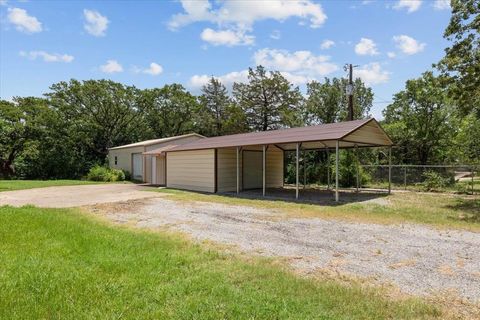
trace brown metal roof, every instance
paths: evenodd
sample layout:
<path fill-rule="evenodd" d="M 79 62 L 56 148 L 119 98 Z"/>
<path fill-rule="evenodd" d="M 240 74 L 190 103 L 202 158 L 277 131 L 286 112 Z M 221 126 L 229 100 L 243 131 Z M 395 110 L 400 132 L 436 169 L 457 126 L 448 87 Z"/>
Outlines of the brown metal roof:
<path fill-rule="evenodd" d="M 143 151 L 143 155 L 160 155 L 166 151 L 168 151 L 178 146 L 179 145 L 168 145 L 166 146 L 152 150 L 144 152 Z"/>
<path fill-rule="evenodd" d="M 214 137 L 203 139 L 175 147 L 167 151 L 177 151 L 222 148 L 242 146 L 265 145 L 286 145 L 299 142 L 316 142 L 341 140 L 356 131 L 367 125 L 376 132 L 371 133 L 374 137 L 369 138 L 370 132 L 365 132 L 353 142 L 345 140 L 341 147 L 346 147 L 355 145 L 368 146 L 386 146 L 393 145 L 392 141 L 383 130 L 375 119 L 367 119 L 302 127 L 248 133 Z M 379 144 L 379 137 L 381 142 Z"/>

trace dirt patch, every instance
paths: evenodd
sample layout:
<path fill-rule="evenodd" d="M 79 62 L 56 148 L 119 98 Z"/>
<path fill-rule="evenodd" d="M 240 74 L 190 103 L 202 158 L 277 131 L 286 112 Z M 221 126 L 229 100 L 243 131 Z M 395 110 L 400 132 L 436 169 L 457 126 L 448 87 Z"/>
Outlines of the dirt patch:
<path fill-rule="evenodd" d="M 73 207 L 115 202 L 164 196 L 165 194 L 143 191 L 141 186 L 133 184 L 102 184 L 100 185 L 64 186 L 56 187 L 51 187 L 22 190 L 3 192 L 0 193 L 0 205 L 9 205 L 14 206 L 33 205 L 41 207 L 61 208 L 64 207 Z"/>
<path fill-rule="evenodd" d="M 129 203 L 103 206 L 101 212 L 109 219 L 117 223 L 132 224 L 142 228 L 167 228 L 189 234 L 194 240 L 203 241 L 207 240 L 226 245 L 233 245 L 244 252 L 283 259 L 295 270 L 304 274 L 314 274 L 320 270 L 330 270 L 337 274 L 344 274 L 367 278 L 381 284 L 392 283 L 406 293 L 423 295 L 440 294 L 446 292 L 455 292 L 460 298 L 473 303 L 480 302 L 480 279 L 477 275 L 480 271 L 480 234 L 466 231 L 446 230 L 441 231 L 431 228 L 409 224 L 401 225 L 383 225 L 367 223 L 356 223 L 315 218 L 291 218 L 275 219 L 279 214 L 272 210 L 203 202 L 179 202 L 163 198 L 139 200 Z"/>

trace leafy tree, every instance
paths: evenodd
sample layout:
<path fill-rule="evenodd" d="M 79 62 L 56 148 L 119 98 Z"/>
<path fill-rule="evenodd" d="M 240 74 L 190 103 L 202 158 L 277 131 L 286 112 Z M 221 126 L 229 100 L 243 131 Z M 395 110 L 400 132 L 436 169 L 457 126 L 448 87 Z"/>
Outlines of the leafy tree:
<path fill-rule="evenodd" d="M 158 88 L 143 90 L 141 94 L 140 105 L 140 109 L 143 116 L 143 120 L 147 125 L 152 135 L 157 138 L 173 136 L 190 133 L 198 127 L 195 122 L 196 118 L 195 115 L 198 111 L 199 107 L 195 97 L 185 90 L 183 86 L 179 84 L 173 84 Z"/>
<path fill-rule="evenodd" d="M 385 128 L 400 149 L 396 153 L 399 157 L 398 162 L 419 164 L 440 163 L 448 159 L 448 149 L 455 131 L 453 126 L 454 116 L 448 104 L 446 89 L 441 84 L 441 80 L 430 72 L 425 72 L 421 78 L 407 81 L 405 89 L 394 96 L 393 103 L 388 106 L 383 113 L 385 117 Z"/>
<path fill-rule="evenodd" d="M 45 129 L 48 125 L 44 116 L 49 111 L 45 100 L 40 98 L 30 97 L 23 98 L 15 97 L 12 102 L 0 100 L 0 177 L 12 177 L 15 173 L 15 162 L 20 155 L 26 151 L 35 151 L 38 141 L 44 133 Z"/>
<path fill-rule="evenodd" d="M 461 118 L 458 125 L 458 131 L 455 137 L 451 151 L 460 163 L 470 163 L 480 165 L 480 118 L 477 118 L 473 113 L 469 115 Z"/>
<path fill-rule="evenodd" d="M 480 118 L 480 1 L 476 0 L 451 0 L 452 14 L 449 24 L 444 33 L 444 37 L 448 40 L 453 42 L 451 46 L 445 49 L 445 57 L 436 65 L 446 77 L 446 82 L 450 84 L 451 92 L 464 115 L 472 111 L 476 112 L 477 117 Z"/>
<path fill-rule="evenodd" d="M 51 92 L 46 95 L 52 108 L 57 111 L 64 117 L 65 125 L 69 130 L 69 136 L 85 146 L 89 158 L 101 160 L 106 156 L 110 147 L 121 144 L 128 143 L 140 140 L 144 131 L 139 129 L 141 123 L 137 105 L 138 91 L 135 87 L 130 87 L 108 80 L 89 80 L 81 82 L 73 79 L 69 82 L 60 82 L 51 86 Z"/>
<path fill-rule="evenodd" d="M 311 124 L 334 123 L 332 122 L 346 121 L 348 116 L 348 97 L 345 91 L 348 80 L 341 78 L 335 78 L 331 79 L 325 78 L 324 83 L 313 81 L 307 84 L 306 117 L 307 123 Z M 354 119 L 368 118 L 373 101 L 373 91 L 363 83 L 358 77 L 354 82 Z"/>
<path fill-rule="evenodd" d="M 233 96 L 240 107 L 244 110 L 249 127 L 255 131 L 263 131 L 285 127 L 297 126 L 301 123 L 300 116 L 302 97 L 298 87 L 294 87 L 289 81 L 278 72 L 267 72 L 263 66 L 257 66 L 256 70 L 249 68 L 248 83 L 234 83 L 233 88 Z"/>

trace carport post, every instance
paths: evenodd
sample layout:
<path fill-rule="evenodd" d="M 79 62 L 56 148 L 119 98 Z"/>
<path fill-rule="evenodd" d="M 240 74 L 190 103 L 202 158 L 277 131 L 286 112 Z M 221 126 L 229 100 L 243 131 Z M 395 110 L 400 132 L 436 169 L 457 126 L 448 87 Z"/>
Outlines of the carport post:
<path fill-rule="evenodd" d="M 391 160 L 392 147 L 389 147 L 389 159 L 388 176 L 389 180 L 388 189 L 388 194 L 391 194 L 391 171 L 392 167 Z"/>
<path fill-rule="evenodd" d="M 335 185 L 336 183 L 335 192 L 335 201 L 338 202 L 339 200 L 339 160 L 339 142 L 337 139 L 336 144 L 336 158 L 335 169 L 336 167 L 335 176 Z"/>
<path fill-rule="evenodd" d="M 329 150 L 330 149 L 326 148 L 327 162 L 327 190 L 330 190 L 330 163 Z"/>
<path fill-rule="evenodd" d="M 263 177 L 263 196 L 265 196 L 266 192 L 266 145 L 263 145 L 263 173 L 262 171 Z"/>
<path fill-rule="evenodd" d="M 240 190 L 240 170 L 239 166 L 240 156 L 240 147 L 237 147 L 236 150 L 236 193 L 239 194 Z"/>
<path fill-rule="evenodd" d="M 306 150 L 304 150 L 303 153 L 303 189 L 307 188 L 306 187 Z"/>
<path fill-rule="evenodd" d="M 300 198 L 299 197 L 299 153 L 300 145 L 298 142 L 296 145 L 296 199 Z"/>

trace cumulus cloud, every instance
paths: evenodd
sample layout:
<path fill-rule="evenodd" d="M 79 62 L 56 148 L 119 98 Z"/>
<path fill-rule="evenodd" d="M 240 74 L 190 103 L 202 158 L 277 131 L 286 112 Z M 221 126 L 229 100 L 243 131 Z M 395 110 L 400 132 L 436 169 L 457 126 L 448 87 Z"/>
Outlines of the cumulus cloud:
<path fill-rule="evenodd" d="M 248 79 L 248 70 L 241 70 L 243 71 L 233 72 L 218 76 L 214 76 L 214 78 L 218 79 L 221 83 L 228 87 L 232 86 L 234 82 L 246 82 Z M 199 88 L 206 84 L 210 80 L 212 76 L 206 75 L 195 75 L 190 78 L 189 83 L 189 87 Z"/>
<path fill-rule="evenodd" d="M 450 0 L 435 0 L 433 6 L 435 10 L 445 10 L 450 9 Z"/>
<path fill-rule="evenodd" d="M 390 73 L 382 69 L 381 64 L 374 62 L 363 66 L 355 70 L 355 76 L 360 78 L 368 85 L 372 85 L 384 83 L 388 81 Z"/>
<path fill-rule="evenodd" d="M 43 30 L 41 22 L 35 17 L 28 14 L 26 10 L 18 8 L 8 8 L 8 21 L 15 26 L 16 30 L 26 33 L 37 33 Z"/>
<path fill-rule="evenodd" d="M 217 25 L 223 29 L 238 32 L 242 32 L 251 31 L 254 23 L 258 21 L 270 19 L 281 21 L 294 17 L 301 19 L 304 24 L 307 21 L 312 28 L 318 28 L 324 23 L 327 18 L 320 4 L 315 3 L 309 0 L 272 0 L 242 1 L 228 0 L 216 2 L 207 0 L 180 0 L 184 11 L 185 12 L 173 15 L 169 23 L 169 28 L 174 30 L 189 24 L 197 22 L 209 22 Z"/>
<path fill-rule="evenodd" d="M 209 28 L 205 28 L 202 32 L 200 36 L 202 40 L 203 40 L 215 46 L 222 45 L 230 46 L 245 45 L 252 45 L 254 42 L 255 36 L 245 34 L 243 31 L 223 30 L 216 31 Z"/>
<path fill-rule="evenodd" d="M 355 52 L 359 55 L 377 55 L 378 53 L 377 47 L 375 42 L 373 40 L 366 38 L 361 38 L 359 44 L 358 42 L 355 46 Z"/>
<path fill-rule="evenodd" d="M 151 62 L 148 68 L 143 68 L 134 67 L 133 70 L 134 73 L 142 73 L 152 75 L 154 76 L 159 75 L 163 72 L 163 67 L 160 65 L 154 62 Z"/>
<path fill-rule="evenodd" d="M 412 55 L 420 52 L 423 51 L 426 45 L 425 43 L 421 43 L 416 40 L 413 38 L 406 35 L 400 35 L 398 36 L 394 36 L 393 39 L 396 44 L 397 48 L 398 48 L 404 53 L 408 55 Z"/>
<path fill-rule="evenodd" d="M 32 60 L 37 60 L 35 59 L 40 58 L 44 60 L 42 61 L 49 62 L 60 62 L 69 63 L 73 61 L 74 57 L 71 55 L 66 54 L 48 53 L 44 51 L 31 51 L 27 52 L 25 51 L 21 51 L 19 52 L 20 56 L 28 58 Z"/>
<path fill-rule="evenodd" d="M 299 75 L 312 77 L 328 75 L 338 69 L 337 65 L 331 62 L 329 56 L 319 55 L 315 55 L 309 51 L 297 51 L 290 53 L 289 51 L 283 50 L 265 48 L 258 51 L 254 54 L 254 60 L 257 65 L 261 65 L 269 69 L 292 73 Z"/>
<path fill-rule="evenodd" d="M 418 10 L 420 7 L 422 3 L 422 0 L 400 0 L 392 7 L 397 10 L 406 9 L 408 13 L 414 12 Z"/>
<path fill-rule="evenodd" d="M 102 15 L 97 11 L 85 9 L 83 10 L 85 22 L 84 25 L 84 29 L 90 34 L 97 37 L 104 36 L 110 22 L 107 17 Z"/>
<path fill-rule="evenodd" d="M 388 52 L 387 55 L 389 58 L 395 58 L 396 57 L 396 53 L 394 52 Z"/>
<path fill-rule="evenodd" d="M 107 60 L 106 64 L 100 66 L 100 70 L 105 73 L 116 73 L 123 72 L 123 68 L 121 64 L 120 64 L 115 60 Z"/>
<path fill-rule="evenodd" d="M 331 40 L 326 39 L 326 40 L 323 41 L 320 46 L 320 49 L 325 50 L 330 48 L 335 45 L 335 42 Z"/>

